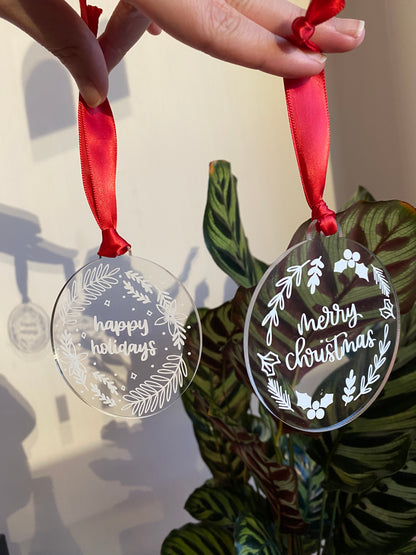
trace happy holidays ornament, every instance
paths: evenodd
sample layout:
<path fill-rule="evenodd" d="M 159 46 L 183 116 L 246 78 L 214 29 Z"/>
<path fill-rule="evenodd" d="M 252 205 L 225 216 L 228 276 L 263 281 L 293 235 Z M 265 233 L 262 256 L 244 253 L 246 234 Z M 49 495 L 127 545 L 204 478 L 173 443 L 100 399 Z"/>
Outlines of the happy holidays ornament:
<path fill-rule="evenodd" d="M 89 405 L 110 415 L 129 418 L 150 416 L 167 408 L 181 396 L 191 382 L 199 363 L 201 352 L 201 342 L 191 341 L 188 319 L 191 313 L 198 315 L 194 303 L 182 284 L 165 269 L 150 261 L 127 255 L 114 258 L 101 258 L 80 269 L 65 285 L 56 302 L 52 318 L 52 345 L 55 358 L 63 377 L 78 396 Z M 200 336 L 200 324 L 198 318 L 196 328 Z"/>
<path fill-rule="evenodd" d="M 102 242 L 98 252 L 100 258 L 80 269 L 66 284 L 59 295 L 54 307 L 51 326 L 51 337 L 54 356 L 63 377 L 78 396 L 89 405 L 110 415 L 129 418 L 141 418 L 155 414 L 167 408 L 180 397 L 189 385 L 197 369 L 201 354 L 201 326 L 196 308 L 185 288 L 171 273 L 156 263 L 130 255 L 130 245 L 117 233 L 116 180 L 117 141 L 114 119 L 108 100 L 96 108 L 89 107 L 80 96 L 78 108 L 79 139 L 82 177 L 86 196 L 91 210 L 102 232 Z M 80 0 L 81 16 L 96 35 L 101 9 L 86 4 L 86 0 Z M 188 323 L 191 316 L 194 323 L 193 327 Z"/>

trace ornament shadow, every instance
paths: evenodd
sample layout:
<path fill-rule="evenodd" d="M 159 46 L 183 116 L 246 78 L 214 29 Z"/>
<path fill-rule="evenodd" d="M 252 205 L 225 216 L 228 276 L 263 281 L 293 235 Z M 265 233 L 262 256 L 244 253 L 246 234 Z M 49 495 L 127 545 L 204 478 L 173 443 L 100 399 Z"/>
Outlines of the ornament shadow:
<path fill-rule="evenodd" d="M 4 231 L 0 236 L 0 252 L 13 258 L 17 286 L 23 303 L 30 301 L 28 290 L 29 263 L 34 262 L 42 264 L 49 264 L 61 266 L 66 280 L 74 273 L 75 269 L 73 260 L 78 251 L 62 247 L 41 237 L 41 229 L 38 217 L 34 214 L 24 210 L 9 206 L 0 203 L 0 228 Z"/>

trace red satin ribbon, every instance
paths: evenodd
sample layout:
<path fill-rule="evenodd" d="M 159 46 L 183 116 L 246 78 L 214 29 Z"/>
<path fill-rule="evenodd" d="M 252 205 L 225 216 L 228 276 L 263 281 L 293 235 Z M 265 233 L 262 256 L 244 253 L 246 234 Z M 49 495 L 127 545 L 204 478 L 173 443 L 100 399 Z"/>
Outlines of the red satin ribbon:
<path fill-rule="evenodd" d="M 93 108 L 89 107 L 80 95 L 78 109 L 79 142 L 82 178 L 85 192 L 91 210 L 102 232 L 102 242 L 97 254 L 101 256 L 113 258 L 124 253 L 130 249 L 130 245 L 116 232 L 117 220 L 116 189 L 115 185 L 116 175 L 117 149 L 117 141 L 115 124 L 110 105 L 107 98 L 99 107 Z M 98 20 L 102 10 L 94 6 L 87 6 L 86 0 L 80 0 L 81 16 L 96 36 L 98 28 Z"/>
<path fill-rule="evenodd" d="M 285 92 L 291 132 L 305 196 L 312 211 L 312 219 L 317 220 L 317 230 L 322 231 L 324 235 L 331 235 L 338 231 L 334 212 L 330 210 L 322 198 L 325 186 L 330 144 L 330 129 L 326 88 L 324 71 L 318 75 L 309 78 L 299 79 L 284 79 Z M 305 15 L 294 20 L 292 26 L 293 36 L 291 40 L 297 45 L 317 52 L 321 50 L 310 40 L 315 30 L 315 26 L 335 16 L 343 9 L 345 4 L 345 0 L 312 0 Z"/>

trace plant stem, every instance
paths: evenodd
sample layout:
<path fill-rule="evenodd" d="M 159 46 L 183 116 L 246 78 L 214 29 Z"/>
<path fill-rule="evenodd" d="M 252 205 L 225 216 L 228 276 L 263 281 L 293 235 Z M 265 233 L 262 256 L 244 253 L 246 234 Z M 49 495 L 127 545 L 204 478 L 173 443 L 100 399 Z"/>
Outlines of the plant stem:
<path fill-rule="evenodd" d="M 294 450 L 293 435 L 291 434 L 288 435 L 289 453 L 289 464 L 291 468 L 294 468 Z"/>
<path fill-rule="evenodd" d="M 340 490 L 336 490 L 335 498 L 332 513 L 330 529 L 329 535 L 332 539 L 334 533 L 336 514 L 336 512 L 338 507 L 340 492 Z"/>
<path fill-rule="evenodd" d="M 322 551 L 321 552 L 322 546 L 324 527 L 324 523 L 325 513 L 327 498 L 327 492 L 325 489 L 323 493 L 322 504 L 320 522 L 320 527 L 319 542 L 318 546 L 317 555 L 321 555 Z"/>

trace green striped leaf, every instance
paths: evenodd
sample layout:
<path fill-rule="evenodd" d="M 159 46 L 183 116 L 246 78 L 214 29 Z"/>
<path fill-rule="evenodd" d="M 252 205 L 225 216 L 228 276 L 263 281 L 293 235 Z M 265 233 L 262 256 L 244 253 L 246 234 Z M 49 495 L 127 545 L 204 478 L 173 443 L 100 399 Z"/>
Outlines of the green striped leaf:
<path fill-rule="evenodd" d="M 251 256 L 247 240 L 240 219 L 237 191 L 237 179 L 232 175 L 230 164 L 224 161 L 217 161 L 210 164 L 210 170 L 207 202 L 204 216 L 203 227 L 205 242 L 210 254 L 219 267 L 239 285 L 248 287 L 256 284 L 268 266 Z"/>
<path fill-rule="evenodd" d="M 232 365 L 226 363 L 222 353 L 236 328 L 231 319 L 231 303 L 229 302 L 215 309 L 203 312 L 201 319 L 203 348 L 201 360 L 199 368 L 190 387 L 185 392 L 182 398 L 185 409 L 192 421 L 201 456 L 216 479 L 220 481 L 243 478 L 245 471 L 245 466 L 240 457 L 232 450 L 231 446 L 211 424 L 208 415 L 210 405 L 215 406 L 226 415 L 237 418 L 246 413 L 250 403 L 251 393 L 238 379 Z M 190 341 L 196 341 L 198 336 L 196 328 L 192 328 L 190 332 Z"/>
<path fill-rule="evenodd" d="M 399 549 L 391 553 L 391 555 L 414 555 L 416 552 L 416 541 L 412 540 L 411 542 Z"/>
<path fill-rule="evenodd" d="M 264 498 L 255 492 L 250 485 L 242 484 L 222 484 L 218 487 L 207 481 L 202 487 L 196 489 L 188 499 L 185 505 L 185 509 L 197 520 L 207 521 L 222 526 L 234 526 L 239 515 L 244 512 L 250 512 L 262 516 L 263 520 L 267 519 L 271 520 L 271 514 Z"/>
<path fill-rule="evenodd" d="M 271 532 L 266 527 L 263 522 L 251 514 L 242 515 L 237 519 L 234 533 L 235 539 L 235 553 L 238 555 L 282 555 L 275 541 Z"/>
<path fill-rule="evenodd" d="M 200 523 L 194 524 L 189 523 L 178 529 L 171 531 L 164 541 L 161 550 L 161 555 L 234 555 L 234 542 L 232 533 L 217 525 L 208 523 Z"/>
<path fill-rule="evenodd" d="M 375 199 L 364 187 L 360 186 L 359 186 L 355 194 L 349 199 L 345 205 L 344 204 L 343 210 L 345 210 L 354 204 L 360 201 L 364 201 L 373 202 L 375 201 Z"/>
<path fill-rule="evenodd" d="M 407 544 L 416 533 L 416 461 L 411 460 L 398 472 L 381 480 L 368 491 L 363 494 L 354 496 L 343 496 L 338 508 L 342 516 L 335 539 L 336 546 L 340 553 L 365 554 L 372 552 L 389 555 L 396 549 Z"/>
<path fill-rule="evenodd" d="M 271 458 L 266 454 L 268 445 L 263 443 L 256 434 L 248 432 L 244 427 L 222 416 L 211 406 L 210 415 L 210 420 L 212 424 L 224 437 L 243 461 L 249 471 L 261 486 L 275 514 L 276 518 L 280 523 L 282 530 L 288 532 L 299 532 L 305 528 L 305 523 L 302 518 L 298 507 L 297 490 L 297 476 L 294 469 L 284 464 L 279 463 L 275 458 Z"/>
<path fill-rule="evenodd" d="M 414 276 L 416 272 L 416 210 L 408 204 L 397 201 L 384 201 L 382 202 L 359 202 L 337 215 L 337 220 L 343 235 L 363 245 L 376 255 L 386 268 L 393 282 L 398 297 L 401 314 L 407 313 L 413 306 L 416 300 L 416 289 L 414 285 Z M 295 245 L 305 239 L 307 229 L 310 222 L 305 222 L 297 231 L 291 241 L 291 245 Z"/>

